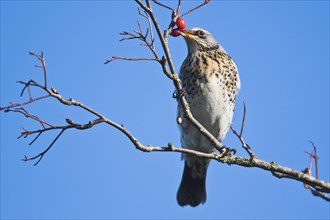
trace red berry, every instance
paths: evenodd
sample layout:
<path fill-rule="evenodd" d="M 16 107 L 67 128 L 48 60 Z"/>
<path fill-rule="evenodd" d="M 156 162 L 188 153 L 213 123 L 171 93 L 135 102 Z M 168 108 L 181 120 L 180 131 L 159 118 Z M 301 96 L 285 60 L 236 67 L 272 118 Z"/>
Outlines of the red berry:
<path fill-rule="evenodd" d="M 173 28 L 171 35 L 174 37 L 178 37 L 180 34 L 180 29 L 176 29 L 178 28 L 174 29 Z"/>
<path fill-rule="evenodd" d="M 184 19 L 180 17 L 178 17 L 176 21 L 176 25 L 179 27 L 177 28 L 181 30 L 186 28 L 186 23 Z"/>

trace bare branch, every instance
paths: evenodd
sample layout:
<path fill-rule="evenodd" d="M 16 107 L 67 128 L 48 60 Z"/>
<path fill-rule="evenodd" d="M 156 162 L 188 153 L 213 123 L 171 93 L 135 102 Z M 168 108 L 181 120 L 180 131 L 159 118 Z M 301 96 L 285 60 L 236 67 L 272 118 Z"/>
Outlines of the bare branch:
<path fill-rule="evenodd" d="M 175 10 L 170 7 L 157 1 L 158 0 L 153 0 L 154 3 L 160 5 L 160 6 L 170 10 L 172 11 Z"/>
<path fill-rule="evenodd" d="M 163 56 L 161 60 L 158 62 L 161 64 L 163 71 L 164 74 L 170 79 L 172 79 L 172 75 L 167 68 L 167 64 L 166 63 L 167 61 L 165 56 Z"/>
<path fill-rule="evenodd" d="M 42 133 L 41 132 L 28 144 L 31 145 L 39 138 Z"/>
<path fill-rule="evenodd" d="M 61 131 L 52 142 L 46 149 L 47 150 L 45 150 L 38 155 L 34 157 L 30 158 L 27 158 L 26 156 L 21 160 L 26 161 L 28 161 L 38 159 L 36 163 L 33 165 L 35 166 L 39 164 L 39 163 L 47 152 L 49 151 L 54 144 L 63 133 L 65 130 L 66 129 L 62 129 Z"/>
<path fill-rule="evenodd" d="M 170 144 L 166 147 L 160 147 L 156 146 L 144 145 L 122 125 L 114 122 L 108 119 L 99 113 L 79 102 L 72 99 L 65 99 L 54 89 L 48 89 L 36 82 L 33 82 L 34 86 L 43 90 L 49 94 L 49 96 L 54 98 L 63 104 L 68 105 L 73 105 L 89 112 L 98 118 L 86 124 L 78 124 L 70 119 L 66 119 L 67 125 L 61 126 L 55 126 L 48 123 L 46 124 L 50 127 L 44 127 L 40 130 L 30 131 L 26 129 L 21 133 L 26 137 L 33 134 L 38 134 L 31 143 L 31 144 L 43 133 L 52 130 L 60 130 L 60 132 L 46 149 L 36 156 L 29 158 L 25 156 L 24 161 L 37 160 L 36 165 L 37 165 L 48 151 L 52 148 L 55 143 L 66 130 L 71 129 L 88 129 L 99 123 L 105 123 L 113 127 L 123 133 L 132 143 L 137 149 L 146 152 L 158 151 L 173 152 L 177 152 L 191 154 L 196 156 L 210 159 L 214 159 L 222 163 L 231 164 L 248 167 L 257 167 L 271 172 L 276 176 L 280 178 L 286 178 L 295 179 L 309 185 L 318 191 L 327 193 L 330 192 L 330 184 L 310 176 L 302 172 L 278 165 L 274 162 L 267 162 L 254 157 L 248 158 L 239 157 L 231 155 L 227 156 L 222 154 L 210 153 L 205 153 L 188 149 L 181 148 L 177 148 Z M 41 121 L 39 118 L 33 118 L 29 113 L 22 111 L 18 112 L 22 114 L 28 114 L 30 119 Z M 166 63 L 165 57 L 161 62 Z"/>
<path fill-rule="evenodd" d="M 108 60 L 106 60 L 104 64 L 106 64 L 114 61 L 115 60 L 119 60 L 134 61 L 160 61 L 155 58 L 130 58 L 124 57 L 112 56 L 112 58 Z"/>
<path fill-rule="evenodd" d="M 182 17 L 196 10 L 196 9 L 200 9 L 198 8 L 202 7 L 207 4 L 211 2 L 211 0 L 205 0 L 203 3 L 195 7 L 180 15 L 178 16 L 181 17 Z"/>
<path fill-rule="evenodd" d="M 37 66 L 35 67 L 41 68 L 43 69 L 44 79 L 44 87 L 47 88 L 47 76 L 46 65 L 43 52 L 39 53 L 41 54 L 36 54 L 35 52 L 31 51 L 29 51 L 29 54 L 33 56 L 37 57 L 37 59 L 41 62 L 41 66 Z"/>
<path fill-rule="evenodd" d="M 139 45 L 144 46 L 145 46 L 149 48 L 149 50 L 153 53 L 154 57 L 155 58 L 130 58 L 114 56 L 113 55 L 111 59 L 105 61 L 104 64 L 107 64 L 115 60 L 127 60 L 131 61 L 152 60 L 160 62 L 161 62 L 160 58 L 155 49 L 154 44 L 155 39 L 154 38 L 152 28 L 152 24 L 147 12 L 145 12 L 145 14 L 141 13 L 140 8 L 138 8 L 138 13 L 139 15 L 147 20 L 149 28 L 148 27 L 144 35 L 143 30 L 140 22 L 138 20 L 137 22 L 139 30 L 132 30 L 135 32 L 133 33 L 125 31 L 121 32 L 120 35 L 129 36 L 127 37 L 123 37 L 120 41 L 130 40 L 137 39 L 143 42 L 144 43 Z M 148 40 L 148 35 L 150 31 L 150 43 Z"/>
<path fill-rule="evenodd" d="M 5 110 L 5 112 L 10 111 L 8 110 L 15 107 L 19 107 L 22 106 L 27 105 L 40 100 L 43 99 L 50 97 L 50 95 L 46 95 L 44 96 L 43 96 L 36 98 L 32 100 L 26 101 L 28 102 L 19 103 L 15 102 L 11 102 L 9 106 L 1 107 L 0 106 L 0 111 Z"/>
<path fill-rule="evenodd" d="M 310 153 L 306 151 L 305 151 L 310 157 L 309 167 L 304 170 L 304 173 L 310 176 L 311 176 L 312 165 L 312 161 L 314 158 L 315 164 L 315 169 L 316 177 L 314 178 L 318 179 L 318 160 L 319 158 L 316 153 L 316 145 L 312 141 L 308 141 L 312 144 L 313 148 L 312 152 Z M 322 192 L 316 189 L 312 189 L 309 184 L 304 183 L 304 185 L 306 189 L 310 189 L 312 194 L 315 196 L 317 196 L 327 201 L 330 201 L 330 197 Z"/>
<path fill-rule="evenodd" d="M 180 12 L 181 4 L 181 0 L 178 0 L 178 2 L 176 10 L 164 4 L 163 4 L 156 0 L 153 0 L 154 3 L 164 8 L 171 10 L 173 15 L 172 17 L 182 17 L 202 7 L 211 2 L 211 0 L 204 0 L 204 2 L 191 9 L 184 13 L 180 15 L 177 14 Z"/>
<path fill-rule="evenodd" d="M 311 189 L 311 193 L 315 196 L 319 197 L 329 202 L 330 202 L 330 197 L 324 193 L 316 190 Z"/>
<path fill-rule="evenodd" d="M 17 82 L 25 85 L 22 90 L 20 95 L 23 96 L 26 88 L 28 88 L 29 92 L 30 101 L 32 100 L 32 96 L 30 90 L 30 86 L 34 86 L 35 84 L 36 83 L 32 80 L 28 81 L 27 83 L 20 81 Z"/>
<path fill-rule="evenodd" d="M 152 24 L 150 19 L 147 13 L 145 11 L 145 14 L 142 14 L 140 10 L 140 8 L 138 8 L 138 12 L 140 16 L 144 17 L 148 22 L 148 24 L 149 28 L 146 30 L 150 30 L 150 38 L 151 44 L 150 44 L 153 49 L 154 49 L 154 40 L 155 40 L 154 38 Z M 147 33 L 145 36 L 146 39 L 147 35 Z"/>
<path fill-rule="evenodd" d="M 231 125 L 230 128 L 236 136 L 237 136 L 241 143 L 243 148 L 245 149 L 251 158 L 257 158 L 257 157 L 252 150 L 248 144 L 246 144 L 242 136 L 244 128 L 245 121 L 246 115 L 246 107 L 245 102 L 243 102 L 244 108 L 243 116 L 242 121 L 240 133 L 238 133 Z"/>
<path fill-rule="evenodd" d="M 243 133 L 244 126 L 245 122 L 246 114 L 246 105 L 244 101 L 243 102 L 244 109 L 243 113 L 243 117 L 242 121 L 241 128 L 239 136 L 242 137 Z"/>
<path fill-rule="evenodd" d="M 24 115 L 25 117 L 30 118 L 34 120 L 39 122 L 42 126 L 44 129 L 46 124 L 47 125 L 51 127 L 55 127 L 54 126 L 40 119 L 39 117 L 32 115 L 26 111 L 23 107 L 20 108 L 10 109 L 10 107 L 7 111 L 6 109 L 6 112 L 10 112 L 10 111 L 19 113 Z"/>
<path fill-rule="evenodd" d="M 315 166 L 316 178 L 318 178 L 318 161 L 319 157 L 317 155 L 316 150 L 316 146 L 314 142 L 310 141 L 308 141 L 312 144 L 313 148 L 313 154 L 312 156 L 315 162 Z"/>
<path fill-rule="evenodd" d="M 181 0 L 178 0 L 177 10 L 176 8 L 177 13 L 179 13 L 181 5 Z"/>

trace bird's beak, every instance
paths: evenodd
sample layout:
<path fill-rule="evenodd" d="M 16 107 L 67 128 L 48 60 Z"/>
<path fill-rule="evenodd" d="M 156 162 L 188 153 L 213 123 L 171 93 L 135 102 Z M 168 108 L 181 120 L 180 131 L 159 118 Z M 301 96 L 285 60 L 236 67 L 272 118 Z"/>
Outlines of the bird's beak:
<path fill-rule="evenodd" d="M 195 36 L 194 32 L 191 32 L 193 31 L 186 29 L 182 29 L 184 30 L 180 30 L 180 32 L 179 32 L 181 36 L 183 36 L 185 38 L 193 38 L 191 37 Z"/>

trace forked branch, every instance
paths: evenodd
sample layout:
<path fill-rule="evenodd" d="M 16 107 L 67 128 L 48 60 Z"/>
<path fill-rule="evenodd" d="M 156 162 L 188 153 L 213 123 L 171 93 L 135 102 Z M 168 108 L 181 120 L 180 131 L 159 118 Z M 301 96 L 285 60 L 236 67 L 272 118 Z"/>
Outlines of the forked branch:
<path fill-rule="evenodd" d="M 155 48 L 154 44 L 155 40 L 152 29 L 152 24 L 150 18 L 146 12 L 144 13 L 141 12 L 140 8 L 138 8 L 138 14 L 142 17 L 147 21 L 149 27 L 146 29 L 145 33 L 143 33 L 143 29 L 139 20 L 137 22 L 138 26 L 138 30 L 133 30 L 133 34 L 132 32 L 124 31 L 119 34 L 123 36 L 126 36 L 119 40 L 121 41 L 132 40 L 136 39 L 141 41 L 144 42 L 139 45 L 141 46 L 145 46 L 149 48 L 149 49 L 152 53 L 154 57 L 155 58 L 129 58 L 117 56 L 112 56 L 111 59 L 105 61 L 105 65 L 115 60 L 137 61 L 148 60 L 161 62 L 161 60 L 155 49 Z M 149 39 L 148 41 L 148 36 L 150 36 Z"/>

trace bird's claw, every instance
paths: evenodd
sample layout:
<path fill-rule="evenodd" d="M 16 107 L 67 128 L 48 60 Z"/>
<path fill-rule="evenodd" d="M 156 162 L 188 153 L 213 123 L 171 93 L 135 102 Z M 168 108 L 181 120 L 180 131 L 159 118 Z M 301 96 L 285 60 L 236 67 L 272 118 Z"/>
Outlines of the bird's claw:
<path fill-rule="evenodd" d="M 224 146 L 223 147 L 219 149 L 219 150 L 221 157 L 222 158 L 227 156 L 231 156 L 236 154 L 236 149 L 232 149 L 228 147 Z"/>
<path fill-rule="evenodd" d="M 184 89 L 182 89 L 178 92 L 179 91 L 174 91 L 172 97 L 175 99 L 179 99 L 180 98 L 185 94 Z"/>

